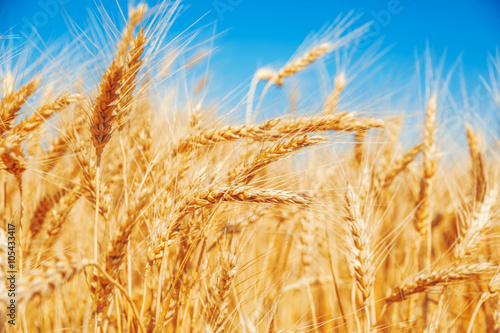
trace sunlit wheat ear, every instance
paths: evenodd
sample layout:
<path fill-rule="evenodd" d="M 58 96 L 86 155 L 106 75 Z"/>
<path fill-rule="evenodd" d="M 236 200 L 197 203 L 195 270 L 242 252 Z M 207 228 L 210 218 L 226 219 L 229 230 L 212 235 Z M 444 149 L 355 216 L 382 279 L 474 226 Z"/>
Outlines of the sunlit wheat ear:
<path fill-rule="evenodd" d="M 498 268 L 497 271 L 493 277 L 489 282 L 487 290 L 481 294 L 481 297 L 472 315 L 468 328 L 467 333 L 471 333 L 475 319 L 482 305 L 489 299 L 498 296 L 500 293 L 500 268 Z"/>
<path fill-rule="evenodd" d="M 45 219 L 55 203 L 59 200 L 65 190 L 59 189 L 48 195 L 41 198 L 38 203 L 35 210 L 32 215 L 29 227 L 30 229 L 30 237 L 35 239 L 42 230 L 44 226 Z"/>
<path fill-rule="evenodd" d="M 223 201 L 232 202 L 245 202 L 268 203 L 297 204 L 305 205 L 311 203 L 308 198 L 286 191 L 259 188 L 247 186 L 242 186 L 230 187 L 224 186 L 226 187 L 215 188 L 199 192 L 194 195 L 191 200 L 187 200 L 187 205 L 182 208 L 183 212 L 193 211 L 209 205 Z"/>
<path fill-rule="evenodd" d="M 52 294 L 55 289 L 64 285 L 80 273 L 88 261 L 84 260 L 61 258 L 57 258 L 46 262 L 41 263 L 39 267 L 32 270 L 20 280 L 18 288 L 18 295 L 17 300 L 19 305 L 26 303 L 34 297 L 37 296 L 43 297 Z"/>
<path fill-rule="evenodd" d="M 72 94 L 74 95 L 67 94 L 47 103 L 42 104 L 42 106 L 36 110 L 29 116 L 25 118 L 13 127 L 8 134 L 12 141 L 20 142 L 26 139 L 31 133 L 39 128 L 55 113 L 65 109 L 69 105 L 82 99 L 83 97 L 78 94 Z"/>
<path fill-rule="evenodd" d="M 230 303 L 230 291 L 237 273 L 238 272 L 237 259 L 234 253 L 230 252 L 221 256 L 218 266 L 219 268 L 213 285 L 213 289 L 211 291 L 210 289 L 211 297 L 210 307 L 208 311 L 210 323 L 213 332 L 219 332 L 225 328 L 223 327 L 227 324 L 228 314 L 228 307 Z"/>
<path fill-rule="evenodd" d="M 280 70 L 276 71 L 267 68 L 259 69 L 252 79 L 249 92 L 247 96 L 246 119 L 247 124 L 251 123 L 253 110 L 253 102 L 258 82 L 261 81 L 267 81 L 267 84 L 262 93 L 259 99 L 259 106 L 269 87 L 275 84 L 282 87 L 284 78 L 289 77 L 305 69 L 308 65 L 325 56 L 335 50 L 347 44 L 356 38 L 362 36 L 366 31 L 368 24 L 349 32 L 341 36 L 357 18 L 350 19 L 351 14 L 348 14 L 345 18 L 340 21 L 336 21 L 336 26 L 325 36 L 321 37 L 317 36 L 316 44 L 300 55 L 283 66 Z M 338 85 L 342 85 L 341 81 Z"/>
<path fill-rule="evenodd" d="M 251 119 L 253 99 L 258 81 L 267 79 L 268 83 L 263 93 L 264 96 L 268 87 L 271 85 L 275 84 L 282 87 L 284 78 L 289 77 L 302 70 L 308 65 L 326 54 L 334 50 L 336 44 L 331 42 L 326 42 L 315 46 L 301 56 L 287 64 L 278 71 L 274 72 L 268 69 L 262 69 L 257 72 L 252 81 L 248 98 L 247 106 L 246 123 L 249 124 Z"/>
<path fill-rule="evenodd" d="M 278 71 L 277 76 L 271 80 L 280 86 L 283 84 L 283 79 L 292 75 L 302 70 L 309 64 L 313 62 L 324 55 L 330 52 L 334 49 L 334 44 L 328 42 L 317 45 L 312 48 L 307 52 L 297 59 L 286 65 Z"/>
<path fill-rule="evenodd" d="M 121 96 L 125 98 L 124 103 L 130 103 L 130 95 L 135 87 L 135 79 L 141 63 L 139 59 L 142 53 L 145 40 L 141 31 L 132 48 L 131 54 L 127 55 L 125 54 L 129 47 L 133 26 L 128 26 L 122 37 L 117 55 L 102 77 L 97 96 L 93 101 L 89 124 L 92 142 L 96 150 L 96 205 L 94 227 L 94 260 L 97 261 L 98 251 L 98 234 L 97 236 L 98 213 L 100 197 L 100 186 L 101 158 L 104 148 L 111 138 L 113 130 L 113 126 L 117 119 L 117 114 L 120 109 L 118 106 Z M 130 22 L 136 25 L 139 23 L 145 8 L 140 6 L 136 15 L 132 13 L 131 18 L 136 22 Z"/>
<path fill-rule="evenodd" d="M 236 182 L 241 183 L 247 183 L 254 177 L 256 172 L 268 165 L 293 153 L 299 150 L 313 146 L 326 141 L 326 139 L 321 137 L 312 137 L 309 135 L 300 136 L 294 137 L 288 140 L 280 141 L 263 149 L 249 160 L 244 160 L 238 164 L 229 173 L 234 177 Z"/>
<path fill-rule="evenodd" d="M 127 115 L 130 110 L 134 92 L 138 83 L 137 80 L 137 76 L 141 68 L 143 61 L 141 57 L 143 53 L 146 41 L 142 29 L 136 38 L 131 41 L 131 48 L 126 57 L 126 61 L 123 74 L 120 99 L 118 102 L 117 110 L 118 114 L 117 117 L 118 128 L 122 129 Z"/>
<path fill-rule="evenodd" d="M 274 79 L 274 78 L 278 76 L 278 72 L 275 70 L 271 68 L 261 68 L 259 69 L 258 69 L 255 75 L 255 77 L 259 80 L 266 81 L 270 81 Z"/>
<path fill-rule="evenodd" d="M 348 248 L 352 275 L 356 280 L 358 288 L 362 296 L 364 305 L 372 292 L 373 284 L 375 279 L 375 275 L 373 259 L 373 254 L 370 247 L 370 238 L 368 234 L 367 225 L 361 214 L 360 204 L 358 195 L 354 191 L 349 184 L 346 196 L 347 202 L 347 209 L 349 216 L 348 233 L 349 237 Z"/>
<path fill-rule="evenodd" d="M 50 248 L 56 241 L 61 232 L 63 225 L 68 221 L 68 216 L 79 198 L 78 192 L 79 188 L 76 186 L 64 194 L 58 201 L 45 218 L 45 228 L 47 233 L 46 238 L 44 244 L 44 248 Z"/>
<path fill-rule="evenodd" d="M 25 85 L 21 87 L 15 92 L 9 89 L 5 89 L 11 93 L 3 97 L 0 101 L 0 135 L 2 135 L 6 132 L 10 130 L 12 125 L 20 110 L 29 98 L 35 91 L 41 83 L 41 79 L 35 78 L 30 81 Z"/>
<path fill-rule="evenodd" d="M 355 159 L 357 165 L 361 165 L 364 157 L 365 151 L 366 137 L 367 135 L 366 130 L 359 130 L 355 132 L 355 145 L 354 149 Z"/>
<path fill-rule="evenodd" d="M 423 165 L 423 177 L 420 190 L 419 205 L 416 214 L 416 223 L 417 231 L 422 235 L 428 232 L 430 213 L 430 195 L 432 190 L 433 178 L 436 171 L 436 164 L 435 160 L 436 148 L 436 142 L 435 126 L 437 102 L 437 97 L 433 96 L 429 101 L 427 106 L 424 130 L 423 153 L 424 158 Z"/>
<path fill-rule="evenodd" d="M 407 168 L 410 163 L 414 161 L 417 155 L 421 152 L 423 145 L 424 144 L 420 143 L 407 152 L 403 157 L 398 160 L 394 161 L 391 165 L 388 165 L 388 169 L 385 173 L 380 173 L 376 186 L 380 187 L 385 187 L 389 186 L 400 173 Z"/>
<path fill-rule="evenodd" d="M 123 64 L 122 59 L 115 59 L 103 75 L 101 81 L 97 97 L 93 101 L 89 124 L 91 137 L 96 153 L 96 199 L 94 223 L 94 261 L 97 261 L 99 249 L 98 242 L 98 223 L 100 195 L 100 183 L 101 159 L 104 148 L 111 138 L 113 128 L 113 124 L 116 118 L 116 108 L 119 97 L 119 90 L 121 87 L 121 81 L 123 74 Z"/>
<path fill-rule="evenodd" d="M 23 235 L 23 215 L 24 211 L 23 198 L 23 174 L 27 168 L 27 161 L 24 152 L 18 143 L 13 143 L 7 140 L 2 140 L 0 143 L 0 160 L 2 161 L 4 170 L 13 175 L 16 179 L 19 191 L 19 228 L 18 232 L 19 256 L 19 271 L 22 272 L 23 268 L 23 246 L 24 242 Z"/>
<path fill-rule="evenodd" d="M 289 77 L 302 70 L 310 64 L 320 58 L 344 45 L 353 39 L 362 35 L 365 31 L 366 26 L 354 30 L 346 34 L 342 37 L 339 37 L 341 32 L 346 30 L 341 24 L 335 29 L 340 29 L 336 39 L 337 40 L 320 43 L 314 46 L 297 58 L 288 63 L 280 69 L 275 77 L 270 81 L 280 86 L 282 86 L 284 78 Z"/>
<path fill-rule="evenodd" d="M 434 176 L 437 168 L 436 151 L 436 126 L 437 96 L 433 95 L 429 100 L 427 106 L 424 128 L 423 153 L 423 176 L 421 180 L 419 199 L 415 217 L 415 225 L 420 237 L 418 241 L 425 240 L 425 242 L 419 242 L 426 246 L 421 248 L 426 250 L 420 265 L 425 265 L 430 272 L 432 249 L 432 229 L 431 204 L 434 180 Z"/>
<path fill-rule="evenodd" d="M 386 170 L 389 164 L 392 163 L 393 156 L 399 137 L 400 132 L 402 128 L 403 117 L 399 116 L 392 121 L 387 124 L 385 128 L 386 141 L 383 148 L 383 154 L 381 157 L 380 170 Z"/>
<path fill-rule="evenodd" d="M 11 95 L 13 93 L 15 84 L 15 78 L 11 71 L 7 71 L 1 79 L 0 78 L 1 83 L 0 88 L 0 92 L 3 97 Z"/>
<path fill-rule="evenodd" d="M 481 238 L 485 231 L 490 225 L 492 214 L 492 208 L 498 199 L 498 186 L 494 186 L 485 196 L 483 201 L 477 205 L 471 217 L 467 217 L 460 230 L 460 235 L 458 243 L 454 249 L 454 253 L 457 260 L 463 260 L 471 256 L 480 244 L 481 242 Z"/>
<path fill-rule="evenodd" d="M 174 156 L 181 153 L 186 153 L 198 147 L 208 146 L 220 143 L 244 139 L 251 139 L 261 141 L 267 141 L 271 139 L 279 139 L 286 135 L 303 135 L 312 132 L 322 132 L 331 130 L 336 131 L 360 131 L 372 128 L 380 128 L 385 126 L 384 120 L 367 117 L 356 117 L 356 114 L 352 112 L 341 112 L 326 116 L 319 115 L 309 117 L 285 118 L 275 118 L 258 125 L 251 124 L 236 126 L 231 126 L 206 130 L 198 135 L 181 140 L 174 149 L 172 153 Z"/>
<path fill-rule="evenodd" d="M 22 175 L 27 167 L 27 163 L 25 155 L 20 145 L 6 140 L 2 140 L 0 148 L 0 158 L 3 164 L 4 170 L 13 175 L 20 184 L 22 181 Z"/>
<path fill-rule="evenodd" d="M 118 45 L 117 58 L 121 58 L 125 57 L 128 51 L 133 38 L 133 33 L 135 29 L 141 22 L 145 17 L 147 10 L 148 12 L 148 6 L 144 3 L 142 3 L 133 8 L 129 12 L 127 24 L 122 33 L 121 39 Z"/>
<path fill-rule="evenodd" d="M 159 234 L 149 249 L 148 257 L 151 264 L 155 261 L 162 258 L 165 244 L 172 241 L 173 235 L 183 217 L 190 213 L 208 206 L 224 202 L 232 202 L 268 204 L 273 203 L 307 205 L 312 202 L 309 198 L 287 191 L 257 188 L 257 187 L 237 185 L 233 187 L 227 186 L 223 186 L 202 191 L 189 193 L 184 199 L 183 203 L 176 211 L 174 220 L 169 228 Z"/>
<path fill-rule="evenodd" d="M 96 151 L 97 161 L 97 166 L 99 166 L 104 148 L 111 138 L 113 126 L 116 116 L 115 112 L 119 95 L 119 90 L 121 87 L 121 81 L 123 73 L 123 64 L 115 59 L 103 75 L 99 88 L 99 94 L 93 102 L 92 111 L 90 121 L 90 128 L 91 138 Z"/>
<path fill-rule="evenodd" d="M 472 127 L 468 124 L 466 124 L 466 130 L 470 153 L 471 158 L 473 167 L 472 170 L 472 174 L 475 184 L 475 199 L 477 203 L 483 202 L 486 191 L 486 173 L 483 160 L 483 155 L 480 148 L 479 137 L 478 133 L 474 131 Z"/>
<path fill-rule="evenodd" d="M 492 271 L 493 266 L 489 263 L 482 263 L 478 264 L 472 264 L 447 267 L 443 269 L 429 273 L 422 273 L 408 279 L 390 291 L 389 296 L 385 299 L 389 304 L 402 301 L 412 295 L 423 292 L 435 286 L 449 282 L 458 281 L 477 280 L 483 275 Z"/>
<path fill-rule="evenodd" d="M 346 73 L 342 72 L 335 76 L 334 83 L 334 87 L 333 89 L 326 99 L 323 110 L 323 114 L 328 115 L 335 111 L 339 102 L 340 95 L 345 88 L 347 84 L 345 74 Z"/>

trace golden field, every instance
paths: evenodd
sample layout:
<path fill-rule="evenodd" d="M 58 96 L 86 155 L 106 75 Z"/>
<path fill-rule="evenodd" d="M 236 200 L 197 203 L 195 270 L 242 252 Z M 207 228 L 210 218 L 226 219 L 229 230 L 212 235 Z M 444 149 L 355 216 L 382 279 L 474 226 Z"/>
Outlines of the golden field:
<path fill-rule="evenodd" d="M 213 51 L 212 41 L 199 42 L 190 32 L 174 38 L 165 33 L 176 14 L 178 3 L 149 8 L 143 4 L 129 10 L 126 26 L 103 25 L 74 36 L 73 42 L 44 50 L 34 60 L 30 48 L 2 48 L 0 55 L 0 200 L 0 273 L 3 279 L 0 310 L 3 332 L 487 332 L 500 332 L 499 191 L 499 145 L 491 129 L 475 118 L 446 119 L 444 109 L 464 107 L 447 89 L 455 74 L 433 64 L 428 53 L 417 66 L 423 72 L 418 89 L 406 89 L 403 94 L 419 105 L 405 111 L 402 103 L 376 100 L 388 91 L 365 95 L 355 88 L 366 83 L 367 69 L 342 57 L 343 50 L 353 50 L 365 27 L 349 14 L 309 41 L 285 65 L 258 69 L 242 95 L 234 92 L 235 108 L 224 102 L 233 92 L 216 100 L 206 95 L 211 83 L 206 69 Z M 313 100 L 287 88 L 292 81 L 299 87 L 311 66 L 332 58 L 344 63 L 332 77 L 326 98 Z M 500 57 L 491 57 L 489 90 L 500 95 Z M 385 52 L 368 49 L 361 62 L 370 65 Z M 9 294 L 12 273 L 15 277 L 15 295 Z M 279 116 L 268 116 L 274 105 L 280 109 Z M 15 304 L 15 316 L 11 317 L 10 304 Z"/>

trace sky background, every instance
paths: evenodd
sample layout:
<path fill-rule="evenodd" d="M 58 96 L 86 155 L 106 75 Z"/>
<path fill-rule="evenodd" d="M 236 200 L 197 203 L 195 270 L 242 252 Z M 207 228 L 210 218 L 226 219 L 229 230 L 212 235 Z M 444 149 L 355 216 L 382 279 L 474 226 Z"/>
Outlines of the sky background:
<path fill-rule="evenodd" d="M 411 65 L 415 63 L 415 51 L 422 55 L 427 42 L 435 55 L 439 56 L 447 49 L 447 63 L 451 64 L 461 55 L 466 78 L 476 78 L 487 73 L 487 57 L 500 43 L 500 0 L 456 0 L 452 1 L 408 0 L 360 0 L 342 1 L 296 0 L 280 1 L 258 0 L 188 0 L 183 2 L 185 9 L 174 26 L 174 31 L 181 31 L 204 15 L 198 26 L 217 21 L 217 30 L 220 34 L 215 42 L 218 49 L 213 59 L 213 69 L 224 82 L 228 82 L 227 89 L 248 81 L 258 68 L 271 64 L 283 65 L 311 31 L 317 31 L 341 14 L 346 14 L 351 10 L 363 14 L 360 23 L 374 20 L 371 41 L 384 37 L 383 47 L 392 46 L 386 59 L 390 59 L 390 64 Z M 118 5 L 126 9 L 128 1 L 114 0 L 91 1 L 73 0 L 0 0 L 0 35 L 20 36 L 31 33 L 30 23 L 36 25 L 41 38 L 46 41 L 57 38 L 68 31 L 65 18 L 69 15 L 78 25 L 85 27 L 88 10 L 96 10 L 98 5 L 104 5 L 109 14 L 121 20 Z"/>
<path fill-rule="evenodd" d="M 281 60 L 287 60 L 309 33 L 318 30 L 327 23 L 333 21 L 338 14 L 353 10 L 357 13 L 363 13 L 363 21 L 373 20 L 380 31 L 376 37 L 384 37 L 385 45 L 395 44 L 390 55 L 406 60 L 413 57 L 415 48 L 423 50 L 427 40 L 433 49 L 440 53 L 447 47 L 450 59 L 455 58 L 462 52 L 465 64 L 472 70 L 483 69 L 488 52 L 493 52 L 500 41 L 500 0 L 456 0 L 452 1 L 408 0 L 353 0 L 349 1 L 289 0 L 285 1 L 253 0 L 186 0 L 183 4 L 188 7 L 178 20 L 176 27 L 185 27 L 204 15 L 203 23 L 218 20 L 218 32 L 226 31 L 218 39 L 216 44 L 234 64 L 232 71 L 246 67 L 250 72 L 242 75 L 250 75 L 259 65 Z M 115 0 L 89 1 L 75 0 L 0 0 L 0 33 L 9 33 L 16 35 L 31 31 L 27 26 L 28 22 L 40 25 L 38 31 L 44 40 L 59 36 L 68 30 L 63 15 L 68 15 L 78 23 L 84 26 L 87 8 L 94 10 L 98 4 L 103 4 L 111 15 L 119 15 L 117 2 L 122 8 L 127 8 L 127 1 Z M 396 9 L 387 21 L 380 11 L 389 12 L 391 4 Z M 65 11 L 49 6 L 56 1 L 64 6 Z M 44 11 L 49 15 L 39 14 Z"/>

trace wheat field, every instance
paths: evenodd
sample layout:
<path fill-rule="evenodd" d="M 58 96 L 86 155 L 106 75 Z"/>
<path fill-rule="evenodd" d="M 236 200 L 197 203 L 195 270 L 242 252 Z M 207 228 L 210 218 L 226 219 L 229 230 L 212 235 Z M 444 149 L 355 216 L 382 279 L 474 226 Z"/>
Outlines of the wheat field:
<path fill-rule="evenodd" d="M 426 52 L 417 67 L 421 70 L 420 89 L 402 90 L 419 105 L 408 110 L 392 98 L 377 101 L 387 90 L 372 96 L 355 90 L 384 51 L 369 49 L 361 60 L 368 68 L 344 60 L 367 26 L 352 13 L 341 17 L 330 27 L 306 42 L 286 64 L 261 68 L 239 91 L 226 93 L 216 103 L 206 93 L 211 84 L 206 69 L 214 50 L 213 39 L 199 41 L 192 31 L 176 37 L 166 33 L 178 13 L 179 1 L 150 7 L 143 4 L 128 9 L 128 24 L 112 26 L 105 24 L 74 34 L 71 43 L 49 46 L 38 54 L 29 47 L 1 47 L 0 154 L 0 273 L 1 277 L 0 308 L 1 332 L 500 332 L 499 144 L 493 124 L 489 127 L 477 117 L 448 118 L 446 110 L 463 108 L 465 96 L 452 96 L 448 83 L 457 79 Z M 325 98 L 304 98 L 286 85 L 304 82 L 311 67 L 333 58 L 344 63 L 329 80 L 330 88 Z M 491 75 L 484 83 L 492 94 L 488 98 L 500 101 L 500 56 L 487 58 Z M 228 99 L 237 100 L 231 108 Z M 278 107 L 279 114 L 268 111 Z"/>

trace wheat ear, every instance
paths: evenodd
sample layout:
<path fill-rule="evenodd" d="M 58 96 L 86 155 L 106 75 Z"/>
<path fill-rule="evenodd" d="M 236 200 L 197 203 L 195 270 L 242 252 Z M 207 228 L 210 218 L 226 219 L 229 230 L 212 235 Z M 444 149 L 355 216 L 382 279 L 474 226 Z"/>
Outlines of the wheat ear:
<path fill-rule="evenodd" d="M 122 80 L 121 95 L 118 104 L 118 128 L 122 129 L 124 124 L 124 120 L 128 113 L 137 84 L 137 76 L 141 68 L 143 61 L 141 57 L 143 53 L 146 41 L 142 28 L 136 38 L 132 40 L 131 48 L 126 57 L 127 59 L 124 67 L 124 71 Z"/>
<path fill-rule="evenodd" d="M 497 202 L 498 196 L 498 187 L 494 186 L 484 197 L 483 202 L 479 203 L 470 219 L 470 223 L 468 218 L 461 228 L 461 234 L 458 242 L 454 249 L 455 258 L 458 260 L 463 260 L 471 255 L 476 249 L 480 242 L 482 235 L 489 226 L 492 215 L 492 207 Z"/>
<path fill-rule="evenodd" d="M 357 165 L 360 166 L 362 163 L 365 152 L 366 131 L 367 130 L 357 130 L 355 133 L 355 148 L 354 146 L 355 160 Z"/>
<path fill-rule="evenodd" d="M 424 262 L 427 269 L 430 269 L 432 240 L 431 221 L 431 209 L 430 204 L 432 189 L 434 175 L 436 171 L 436 132 L 435 127 L 437 103 L 437 96 L 432 96 L 428 102 L 424 127 L 423 156 L 423 165 L 424 173 L 420 189 L 419 202 L 416 213 L 416 227 L 421 237 L 427 236 L 425 258 Z"/>
<path fill-rule="evenodd" d="M 91 138 L 96 151 L 96 203 L 94 225 L 94 261 L 97 261 L 98 255 L 98 224 L 99 210 L 100 188 L 100 169 L 101 158 L 104 148 L 111 138 L 112 130 L 112 126 L 116 117 L 115 109 L 119 95 L 118 91 L 121 86 L 121 80 L 123 72 L 123 66 L 119 61 L 114 60 L 102 77 L 98 95 L 94 101 L 90 122 L 90 128 Z"/>
<path fill-rule="evenodd" d="M 23 200 L 23 185 L 22 176 L 26 169 L 26 158 L 21 146 L 17 143 L 11 143 L 8 139 L 0 142 L 0 159 L 3 163 L 4 170 L 11 174 L 16 178 L 19 191 L 20 203 L 19 212 L 20 210 L 19 225 L 19 270 L 22 275 L 23 267 L 23 245 L 24 241 L 23 236 L 23 215 L 24 211 Z"/>
<path fill-rule="evenodd" d="M 227 320 L 227 310 L 229 303 L 229 299 L 230 289 L 233 284 L 236 274 L 238 270 L 236 256 L 232 253 L 228 253 L 227 255 L 222 257 L 218 264 L 219 270 L 214 286 L 214 290 L 212 290 L 212 295 L 210 305 L 208 312 L 210 320 L 209 322 L 213 332 L 219 332 L 223 331 Z"/>
<path fill-rule="evenodd" d="M 50 248 L 50 246 L 56 242 L 57 238 L 61 231 L 62 227 L 71 211 L 73 207 L 79 198 L 78 193 L 79 188 L 77 186 L 70 189 L 59 199 L 57 203 L 51 210 L 47 215 L 45 224 L 47 233 L 44 248 Z"/>
<path fill-rule="evenodd" d="M 283 79 L 292 75 L 304 69 L 308 65 L 329 52 L 334 49 L 334 43 L 326 42 L 315 46 L 300 57 L 288 64 L 279 70 L 276 77 L 272 78 L 273 82 L 280 86 L 283 84 Z"/>
<path fill-rule="evenodd" d="M 486 173 L 484 167 L 483 157 L 481 151 L 479 141 L 479 137 L 478 133 L 474 131 L 472 127 L 468 124 L 466 124 L 466 130 L 470 152 L 471 159 L 473 164 L 472 173 L 475 180 L 475 192 L 476 203 L 482 203 L 486 192 Z"/>
<path fill-rule="evenodd" d="M 455 265 L 430 273 L 421 273 L 407 280 L 400 285 L 391 290 L 391 291 L 385 301 L 389 304 L 405 300 L 409 296 L 414 294 L 423 292 L 430 288 L 440 284 L 447 283 L 453 281 L 459 281 L 474 278 L 479 278 L 486 273 L 490 272 L 492 268 L 492 265 L 488 263 L 481 263 L 479 264 Z"/>
<path fill-rule="evenodd" d="M 120 42 L 118 44 L 116 57 L 121 58 L 125 57 L 129 49 L 131 43 L 133 39 L 133 33 L 135 29 L 141 22 L 143 20 L 148 8 L 146 4 L 139 4 L 139 5 L 131 9 L 129 13 L 127 24 L 125 28 L 122 33 Z"/>
<path fill-rule="evenodd" d="M 47 195 L 42 197 L 39 201 L 31 218 L 30 225 L 30 233 L 32 239 L 36 238 L 38 234 L 42 231 L 45 219 L 55 203 L 60 199 L 64 192 L 64 189 L 57 189 L 56 191 Z"/>
<path fill-rule="evenodd" d="M 367 229 L 367 225 L 361 214 L 361 204 L 358 196 L 349 184 L 346 196 L 347 202 L 347 209 L 349 218 L 348 231 L 348 248 L 350 260 L 350 267 L 351 273 L 355 280 L 358 289 L 361 294 L 363 306 L 365 307 L 366 313 L 367 328 L 369 331 L 371 324 L 369 306 L 368 301 L 373 291 L 373 286 L 375 279 L 375 267 L 373 261 L 373 254 L 370 248 L 370 238 Z"/>
<path fill-rule="evenodd" d="M 487 300 L 500 294 L 500 268 L 498 268 L 497 271 L 489 283 L 486 291 L 482 293 L 481 297 L 471 317 L 467 331 L 467 333 L 472 332 L 473 325 L 476 317 L 481 307 Z"/>
<path fill-rule="evenodd" d="M 40 108 L 35 111 L 28 117 L 19 122 L 15 127 L 13 127 L 9 133 L 9 137 L 18 142 L 25 140 L 27 136 L 38 128 L 49 118 L 55 113 L 62 110 L 70 104 L 82 99 L 81 95 L 76 94 L 72 95 L 68 95 L 60 97 L 55 100 L 48 103 L 43 104 Z"/>
<path fill-rule="evenodd" d="M 346 80 L 345 73 L 341 72 L 335 77 L 334 82 L 334 87 L 332 91 L 328 96 L 324 103 L 323 114 L 328 115 L 333 113 L 337 107 L 339 100 L 340 95 L 345 88 L 346 84 Z"/>
<path fill-rule="evenodd" d="M 249 161 L 244 161 L 235 166 L 230 172 L 230 174 L 234 175 L 237 183 L 248 183 L 257 171 L 272 163 L 289 155 L 294 152 L 326 141 L 326 139 L 319 137 L 312 137 L 309 135 L 300 135 L 287 140 L 277 142 L 277 143 L 263 149 L 254 157 Z"/>
<path fill-rule="evenodd" d="M 173 151 L 174 156 L 180 153 L 185 153 L 197 147 L 212 145 L 219 143 L 243 139 L 250 139 L 266 141 L 270 139 L 281 139 L 285 135 L 303 135 L 310 132 L 335 131 L 351 131 L 366 130 L 372 128 L 380 128 L 386 124 L 383 120 L 367 117 L 355 117 L 355 112 L 342 112 L 327 116 L 318 115 L 309 117 L 303 117 L 288 119 L 283 119 L 275 118 L 258 125 L 251 124 L 236 126 L 229 126 L 218 129 L 209 129 L 200 134 L 180 141 Z"/>
<path fill-rule="evenodd" d="M 104 267 L 106 271 L 113 279 L 117 279 L 122 265 L 127 252 L 127 245 L 129 242 L 132 231 L 137 222 L 138 218 L 146 204 L 150 193 L 144 189 L 139 195 L 138 199 L 132 207 L 130 207 L 122 223 L 120 224 L 108 246 L 107 254 L 104 259 Z M 110 303 L 113 289 L 113 286 L 105 276 L 94 275 L 92 279 L 91 290 L 95 297 L 96 301 L 96 313 L 105 313 Z"/>
<path fill-rule="evenodd" d="M 381 157 L 380 170 L 385 170 L 388 166 L 392 159 L 395 148 L 396 143 L 397 143 L 401 128 L 401 124 L 403 120 L 403 116 L 399 116 L 394 120 L 388 123 L 385 129 L 386 141 L 383 148 L 383 153 Z"/>
<path fill-rule="evenodd" d="M 16 297 L 19 305 L 27 302 L 35 296 L 43 296 L 52 294 L 56 287 L 64 285 L 77 275 L 84 267 L 89 262 L 85 260 L 81 260 L 62 258 L 57 258 L 53 260 L 41 263 L 39 268 L 32 270 L 22 278 L 19 284 Z"/>
<path fill-rule="evenodd" d="M 393 163 L 385 174 L 386 175 L 381 174 L 378 179 L 378 184 L 383 187 L 389 186 L 393 181 L 396 177 L 399 174 L 411 163 L 422 149 L 423 145 L 424 144 L 420 143 L 407 152 L 402 158 L 397 161 Z"/>
<path fill-rule="evenodd" d="M 262 189 L 248 186 L 238 186 L 234 188 L 230 187 L 221 187 L 199 192 L 193 196 L 191 200 L 189 200 L 187 205 L 182 208 L 183 213 L 196 210 L 208 205 L 209 205 L 223 201 L 232 202 L 245 202 L 268 203 L 299 204 L 308 204 L 310 201 L 303 196 L 297 195 L 287 191 L 266 189 Z"/>
<path fill-rule="evenodd" d="M 19 88 L 16 92 L 12 92 L 4 97 L 0 101 L 0 135 L 2 135 L 6 132 L 10 130 L 13 122 L 16 117 L 18 112 L 28 99 L 35 91 L 42 81 L 38 77 L 29 82 L 25 85 Z"/>
<path fill-rule="evenodd" d="M 256 188 L 249 186 L 239 186 L 233 187 L 223 186 L 219 188 L 215 188 L 204 191 L 196 192 L 189 194 L 182 205 L 178 208 L 173 221 L 169 228 L 161 233 L 149 249 L 148 257 L 151 264 L 156 260 L 160 259 L 164 256 L 162 252 L 168 242 L 172 241 L 172 237 L 178 228 L 179 224 L 183 217 L 189 213 L 210 205 L 216 204 L 222 202 L 243 202 L 293 204 L 306 205 L 311 202 L 308 198 L 286 191 Z"/>

